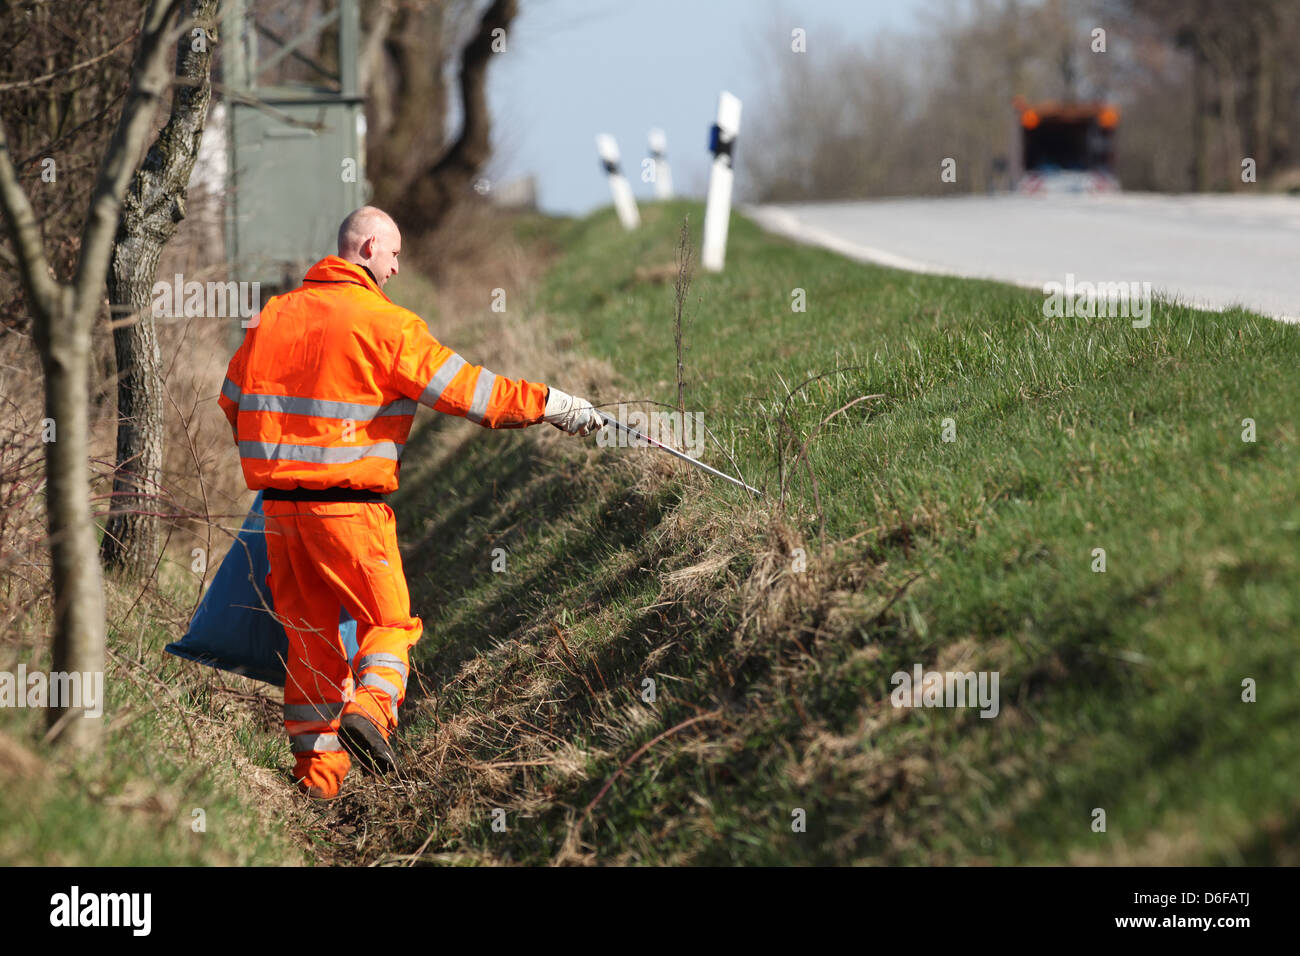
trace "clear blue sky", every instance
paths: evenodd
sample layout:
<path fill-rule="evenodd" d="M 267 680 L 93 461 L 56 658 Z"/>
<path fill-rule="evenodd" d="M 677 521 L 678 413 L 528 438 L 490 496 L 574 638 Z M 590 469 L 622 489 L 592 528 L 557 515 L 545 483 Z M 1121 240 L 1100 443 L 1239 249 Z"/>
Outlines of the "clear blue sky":
<path fill-rule="evenodd" d="M 914 0 L 520 0 L 521 11 L 510 33 L 506 53 L 495 58 L 489 69 L 489 100 L 493 113 L 496 156 L 487 172 L 492 180 L 509 180 L 532 172 L 538 179 L 540 205 L 550 213 L 581 214 L 611 201 L 596 152 L 594 135 L 607 131 L 618 139 L 625 171 L 639 199 L 652 197 L 653 185 L 640 183 L 640 161 L 647 155 L 646 134 L 653 125 L 665 129 L 676 193 L 702 195 L 707 185 L 707 139 L 721 89 L 727 89 L 745 101 L 737 150 L 745 150 L 745 128 L 760 108 L 766 50 L 789 52 L 792 28 L 806 29 L 808 56 L 815 56 L 821 42 L 863 43 L 882 30 L 907 30 L 920 9 L 934 9 L 934 2 Z"/>

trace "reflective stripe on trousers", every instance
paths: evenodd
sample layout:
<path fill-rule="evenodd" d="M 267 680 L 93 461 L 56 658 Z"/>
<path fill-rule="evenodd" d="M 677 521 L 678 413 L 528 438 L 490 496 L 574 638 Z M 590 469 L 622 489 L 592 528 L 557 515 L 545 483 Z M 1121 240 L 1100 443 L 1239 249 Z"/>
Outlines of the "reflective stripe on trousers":
<path fill-rule="evenodd" d="M 344 750 L 336 732 L 317 734 L 304 734 L 290 736 L 291 751 L 295 753 L 322 752 L 335 752 Z"/>
<path fill-rule="evenodd" d="M 400 701 L 404 695 L 400 689 L 384 677 L 374 673 L 367 673 L 360 678 L 359 687 L 373 688 L 383 692 L 388 698 L 388 709 L 394 723 L 398 720 L 397 708 Z"/>

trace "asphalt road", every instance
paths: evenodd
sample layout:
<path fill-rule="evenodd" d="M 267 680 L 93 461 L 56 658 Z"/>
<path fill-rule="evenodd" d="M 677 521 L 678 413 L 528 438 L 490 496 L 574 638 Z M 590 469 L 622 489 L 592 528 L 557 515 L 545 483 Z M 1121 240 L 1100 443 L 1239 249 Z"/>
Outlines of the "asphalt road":
<path fill-rule="evenodd" d="M 1066 283 L 1068 273 L 1078 282 L 1151 282 L 1152 293 L 1170 295 L 1187 304 L 1217 309 L 1238 305 L 1284 321 L 1300 322 L 1300 198 L 1277 196 L 1119 194 L 1099 196 L 973 197 L 747 206 L 740 210 L 768 230 L 831 249 L 855 259 L 916 271 L 1000 280 L 1041 289 L 1046 282 Z"/>

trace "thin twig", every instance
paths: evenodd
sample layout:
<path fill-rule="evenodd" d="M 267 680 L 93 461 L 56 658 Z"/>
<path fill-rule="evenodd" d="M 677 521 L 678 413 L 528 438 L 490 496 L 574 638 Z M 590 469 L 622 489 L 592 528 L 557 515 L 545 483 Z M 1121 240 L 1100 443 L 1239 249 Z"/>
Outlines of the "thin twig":
<path fill-rule="evenodd" d="M 860 396 L 841 407 L 824 418 L 813 430 L 802 446 L 799 453 L 791 467 L 791 471 L 797 468 L 799 461 L 804 457 L 811 442 L 825 425 L 834 418 L 859 403 L 866 400 L 886 397 L 882 394 Z M 780 497 L 783 505 L 785 494 L 785 487 L 782 483 Z"/>
<path fill-rule="evenodd" d="M 924 572 L 917 572 L 896 589 L 894 593 L 885 604 L 867 623 L 867 628 L 873 627 L 882 620 L 885 614 L 889 609 L 915 581 L 924 575 Z"/>
<path fill-rule="evenodd" d="M 75 65 L 30 79 L 0 83 L 0 92 L 26 89 L 41 85 L 59 77 L 73 74 L 89 67 L 118 52 L 121 48 L 134 41 L 140 35 L 137 29 L 107 51 Z"/>
<path fill-rule="evenodd" d="M 552 620 L 552 626 L 562 646 L 569 657 L 574 669 L 573 673 L 580 677 L 591 696 L 595 697 L 594 689 L 588 680 L 582 672 L 576 659 L 564 638 L 563 633 L 556 622 Z"/>
<path fill-rule="evenodd" d="M 705 720 L 715 719 L 721 716 L 720 709 L 692 717 L 659 734 L 643 745 L 625 760 L 586 807 L 574 830 L 575 837 L 580 834 L 583 826 L 594 808 L 608 791 L 613 784 L 633 762 L 657 743 L 687 727 Z"/>
<path fill-rule="evenodd" d="M 684 429 L 685 411 L 685 389 L 683 343 L 683 332 L 684 310 L 692 277 L 692 249 L 688 215 L 684 218 L 680 228 L 677 249 L 677 272 L 674 283 L 675 295 L 674 332 L 676 351 L 676 375 L 678 410 L 682 416 Z"/>
<path fill-rule="evenodd" d="M 787 406 L 790 400 L 800 391 L 808 385 L 834 374 L 842 372 L 855 371 L 869 368 L 867 365 L 840 367 L 806 379 L 793 389 L 787 388 L 787 397 L 782 403 L 781 412 L 778 418 L 778 487 L 784 487 L 784 462 L 785 444 L 783 436 L 787 427 L 785 419 Z"/>
<path fill-rule="evenodd" d="M 207 535 L 204 556 L 204 567 L 194 605 L 191 611 L 191 619 L 196 612 L 204 594 L 204 588 L 211 563 L 212 531 L 211 510 L 203 470 L 190 429 L 197 403 L 192 407 L 189 418 L 183 414 L 164 378 L 163 383 L 164 391 L 183 424 L 190 454 L 195 466 L 195 472 L 203 501 L 204 523 Z M 187 324 L 186 335 L 189 328 Z"/>

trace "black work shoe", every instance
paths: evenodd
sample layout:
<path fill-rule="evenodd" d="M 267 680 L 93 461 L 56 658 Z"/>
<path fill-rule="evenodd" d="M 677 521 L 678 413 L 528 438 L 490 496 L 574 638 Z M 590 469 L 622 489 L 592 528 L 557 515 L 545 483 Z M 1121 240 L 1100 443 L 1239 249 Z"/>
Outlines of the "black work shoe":
<path fill-rule="evenodd" d="M 398 771 L 398 763 L 396 755 L 378 728 L 367 718 L 359 714 L 345 714 L 340 721 L 339 738 L 353 758 L 371 773 L 381 774 Z"/>

